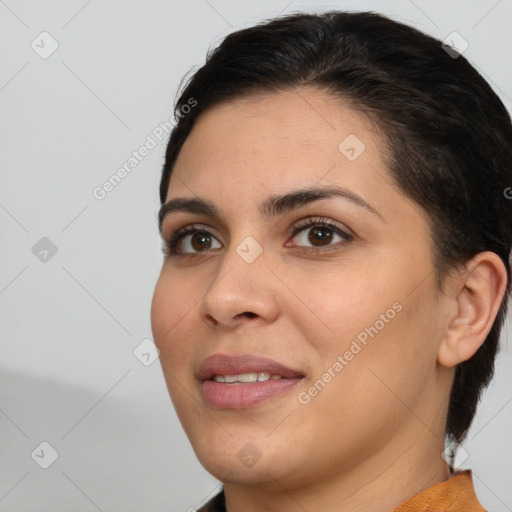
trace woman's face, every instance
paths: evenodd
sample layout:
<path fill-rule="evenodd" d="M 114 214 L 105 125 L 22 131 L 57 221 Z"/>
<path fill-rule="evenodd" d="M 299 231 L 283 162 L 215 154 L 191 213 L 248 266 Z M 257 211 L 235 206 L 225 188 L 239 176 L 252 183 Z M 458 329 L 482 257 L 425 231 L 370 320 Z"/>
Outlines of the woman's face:
<path fill-rule="evenodd" d="M 185 226 L 198 230 L 179 237 L 172 253 L 165 258 L 152 303 L 152 327 L 169 392 L 182 425 L 199 459 L 208 471 L 224 482 L 282 485 L 287 488 L 350 471 L 365 464 L 385 468 L 435 441 L 441 448 L 447 397 L 450 383 L 435 360 L 445 326 L 446 301 L 435 285 L 427 220 L 421 209 L 397 190 L 386 167 L 383 142 L 371 125 L 338 99 L 318 89 L 304 88 L 231 101 L 202 114 L 183 146 L 171 178 L 166 201 L 194 200 L 196 206 L 174 203 L 163 219 L 163 236 L 166 241 Z M 201 200 L 216 209 L 198 208 Z"/>

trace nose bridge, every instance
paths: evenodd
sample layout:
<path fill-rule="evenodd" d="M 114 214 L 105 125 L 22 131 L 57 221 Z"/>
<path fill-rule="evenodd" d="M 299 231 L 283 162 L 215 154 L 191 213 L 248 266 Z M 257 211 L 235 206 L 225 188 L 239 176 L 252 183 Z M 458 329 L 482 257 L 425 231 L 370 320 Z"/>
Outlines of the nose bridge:
<path fill-rule="evenodd" d="M 237 229 L 233 230 L 229 245 L 225 247 L 222 257 L 222 262 L 220 265 L 218 278 L 215 283 L 220 279 L 224 280 L 224 278 L 230 279 L 241 280 L 249 286 L 253 285 L 252 279 L 266 270 L 265 263 L 267 256 L 264 252 L 263 247 L 263 242 L 264 232 L 249 220 L 242 219 L 243 214 L 241 211 L 238 215 Z M 249 215 L 250 219 L 254 216 Z M 228 274 L 232 274 L 230 278 Z"/>
<path fill-rule="evenodd" d="M 204 295 L 200 307 L 200 314 L 203 319 L 213 319 L 218 323 L 227 325 L 243 314 L 248 312 L 250 317 L 258 316 L 271 320 L 276 313 L 277 307 L 275 294 L 272 289 L 271 275 L 266 266 L 268 257 L 264 253 L 262 245 L 252 236 L 246 236 L 242 241 L 225 247 L 215 280 L 211 284 Z"/>

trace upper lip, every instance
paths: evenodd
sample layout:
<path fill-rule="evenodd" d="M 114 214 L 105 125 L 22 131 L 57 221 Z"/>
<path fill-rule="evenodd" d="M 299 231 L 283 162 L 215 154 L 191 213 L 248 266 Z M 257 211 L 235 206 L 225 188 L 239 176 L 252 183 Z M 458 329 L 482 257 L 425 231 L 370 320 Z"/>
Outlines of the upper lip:
<path fill-rule="evenodd" d="M 247 373 L 253 373 L 266 372 L 272 375 L 279 375 L 285 378 L 296 378 L 303 377 L 304 375 L 273 360 L 265 357 L 248 355 L 238 355 L 232 356 L 224 354 L 215 354 L 203 360 L 199 366 L 196 375 L 199 380 L 208 380 L 217 375 L 237 375 Z"/>

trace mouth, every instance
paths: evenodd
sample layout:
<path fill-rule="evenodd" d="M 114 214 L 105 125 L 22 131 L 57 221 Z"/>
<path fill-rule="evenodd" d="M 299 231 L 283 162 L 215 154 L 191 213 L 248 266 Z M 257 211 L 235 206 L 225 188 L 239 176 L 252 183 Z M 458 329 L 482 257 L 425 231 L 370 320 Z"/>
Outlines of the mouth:
<path fill-rule="evenodd" d="M 280 375 L 276 374 L 271 374 L 267 372 L 260 372 L 256 373 L 252 372 L 250 373 L 246 373 L 235 375 L 214 375 L 212 378 L 213 381 L 232 384 L 260 382 L 265 382 L 269 380 L 278 380 L 284 378 Z"/>
<path fill-rule="evenodd" d="M 200 382 L 200 393 L 205 403 L 211 407 L 218 409 L 237 409 L 251 407 L 285 392 L 296 385 L 304 378 L 303 374 L 268 358 L 247 355 L 237 356 L 230 356 L 222 354 L 216 354 L 207 358 L 200 364 L 196 376 Z"/>

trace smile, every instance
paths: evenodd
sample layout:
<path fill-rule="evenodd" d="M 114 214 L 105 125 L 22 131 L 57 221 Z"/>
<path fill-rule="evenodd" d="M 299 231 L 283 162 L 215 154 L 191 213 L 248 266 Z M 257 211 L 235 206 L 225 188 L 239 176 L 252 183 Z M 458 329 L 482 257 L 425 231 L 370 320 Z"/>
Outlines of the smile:
<path fill-rule="evenodd" d="M 199 366 L 196 376 L 199 380 L 200 395 L 207 406 L 218 409 L 239 409 L 251 407 L 282 394 L 300 382 L 305 377 L 301 373 L 270 359 L 257 356 L 244 355 L 240 356 L 230 356 L 222 354 L 216 354 L 204 360 Z"/>
<path fill-rule="evenodd" d="M 212 378 L 217 382 L 228 383 L 249 383 L 266 381 L 271 380 L 278 380 L 282 378 L 282 375 L 271 374 L 267 372 L 260 372 L 258 373 L 247 373 L 235 375 L 216 375 Z"/>

